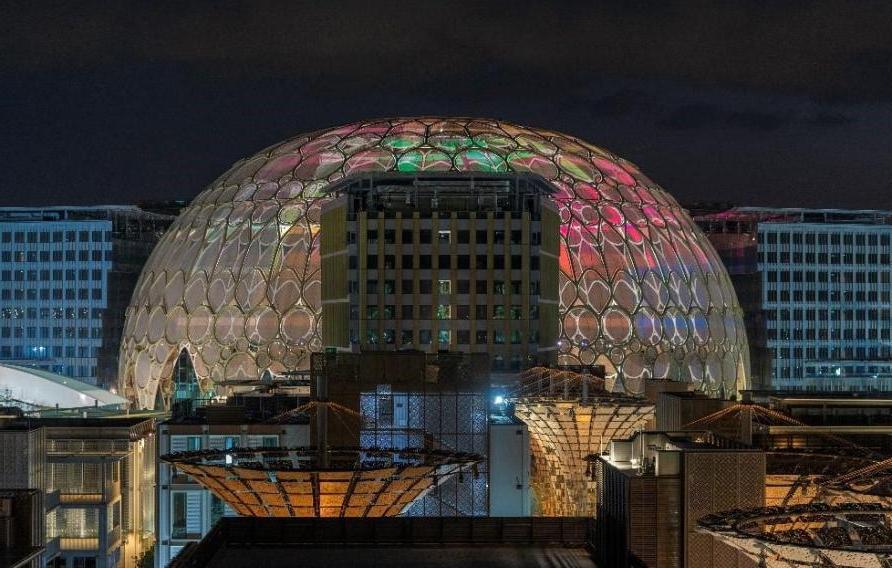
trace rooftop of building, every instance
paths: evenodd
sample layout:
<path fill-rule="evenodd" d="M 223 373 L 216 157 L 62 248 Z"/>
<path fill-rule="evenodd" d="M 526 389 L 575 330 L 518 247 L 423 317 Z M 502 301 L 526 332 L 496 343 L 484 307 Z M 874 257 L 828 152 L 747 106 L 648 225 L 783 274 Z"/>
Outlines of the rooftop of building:
<path fill-rule="evenodd" d="M 666 454 L 720 452 L 763 453 L 762 449 L 750 447 L 738 442 L 720 436 L 710 431 L 693 431 L 642 431 L 625 440 L 611 440 L 609 452 L 605 455 L 590 456 L 588 461 L 600 461 L 609 465 L 628 477 L 652 475 L 663 476 L 680 474 L 678 459 L 671 458 Z"/>
<path fill-rule="evenodd" d="M 571 568 L 596 567 L 587 544 L 592 521 L 584 518 L 502 518 L 494 517 L 418 518 L 408 517 L 386 518 L 306 519 L 249 518 L 224 517 L 198 544 L 187 547 L 169 566 L 173 568 L 190 568 L 194 567 L 223 568 L 260 564 L 270 568 L 291 566 L 298 555 L 302 566 L 312 567 L 419 566 L 458 566 L 525 567 L 560 566 Z"/>
<path fill-rule="evenodd" d="M 377 173 L 351 176 L 333 184 L 326 190 L 330 195 L 351 195 L 350 208 L 356 211 L 380 212 L 384 211 L 427 212 L 437 211 L 468 212 L 517 212 L 529 210 L 533 213 L 543 206 L 554 209 L 550 201 L 527 200 L 531 196 L 548 196 L 555 192 L 555 187 L 539 175 L 528 173 L 501 173 L 469 172 L 432 174 Z M 338 206 L 336 201 L 325 206 L 324 210 Z"/>
<path fill-rule="evenodd" d="M 56 206 L 34 207 L 0 207 L 0 222 L 68 221 L 83 221 L 107 219 L 111 214 L 128 214 L 153 218 L 161 220 L 171 220 L 173 216 L 158 212 L 146 210 L 134 205 L 96 205 L 94 206 Z"/>
<path fill-rule="evenodd" d="M 167 424 L 196 425 L 223 424 L 305 424 L 309 422 L 309 415 L 292 411 L 308 400 L 305 396 L 286 394 L 248 393 L 247 394 L 231 396 L 225 399 L 190 399 L 178 401 L 173 405 Z"/>
<path fill-rule="evenodd" d="M 824 208 L 818 209 L 800 208 L 745 207 L 722 203 L 712 204 L 699 204 L 692 204 L 689 208 L 696 221 L 737 221 L 750 222 L 783 223 L 850 224 L 883 225 L 892 225 L 892 211 L 888 210 L 858 209 L 836 209 Z"/>
<path fill-rule="evenodd" d="M 7 364 L 0 364 L 0 399 L 6 399 L 7 403 L 19 402 L 31 408 L 59 408 L 110 407 L 121 408 L 127 405 L 128 401 L 114 393 L 74 379 L 38 368 Z"/>
<path fill-rule="evenodd" d="M 52 413 L 48 416 L 40 416 L 33 414 L 26 415 L 16 408 L 0 408 L 0 430 L 13 430 L 26 431 L 43 427 L 68 429 L 72 430 L 77 428 L 100 429 L 139 429 L 152 428 L 158 415 L 154 413 L 129 414 L 125 412 L 104 415 L 66 416 Z"/>

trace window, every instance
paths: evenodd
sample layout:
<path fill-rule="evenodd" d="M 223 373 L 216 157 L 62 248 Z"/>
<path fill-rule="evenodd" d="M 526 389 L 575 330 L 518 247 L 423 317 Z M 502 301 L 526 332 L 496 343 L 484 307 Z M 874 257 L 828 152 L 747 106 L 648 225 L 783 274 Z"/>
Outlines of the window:
<path fill-rule="evenodd" d="M 431 330 L 427 329 L 423 329 L 419 331 L 419 344 L 424 345 L 430 345 L 432 337 L 431 334 Z"/>
<path fill-rule="evenodd" d="M 476 344 L 487 344 L 488 340 L 488 334 L 486 330 L 478 330 L 476 333 Z"/>
<path fill-rule="evenodd" d="M 438 343 L 447 345 L 451 343 L 451 331 L 447 329 L 441 329 L 438 333 Z"/>
<path fill-rule="evenodd" d="M 438 290 L 439 294 L 447 295 L 452 293 L 452 285 L 451 280 L 438 280 Z"/>
<path fill-rule="evenodd" d="M 447 230 L 438 230 L 438 241 L 442 244 L 447 244 L 451 242 L 451 231 Z"/>
<path fill-rule="evenodd" d="M 413 336 L 414 335 L 412 330 L 401 330 L 401 344 L 405 345 L 406 344 L 412 344 L 414 339 Z"/>
<path fill-rule="evenodd" d="M 413 255 L 403 255 L 401 260 L 402 264 L 402 268 L 407 269 L 411 269 L 414 267 L 413 260 Z"/>
<path fill-rule="evenodd" d="M 431 244 L 432 240 L 432 234 L 431 230 L 427 229 L 423 229 L 419 231 L 419 238 L 420 244 Z"/>
<path fill-rule="evenodd" d="M 477 294 L 487 294 L 487 280 L 477 280 L 475 284 L 475 289 Z"/>
<path fill-rule="evenodd" d="M 413 285 L 413 280 L 409 279 L 403 279 L 402 282 L 402 294 L 409 294 L 413 293 L 414 286 Z"/>
<path fill-rule="evenodd" d="M 475 320 L 484 320 L 488 319 L 488 311 L 486 305 L 475 305 Z"/>
<path fill-rule="evenodd" d="M 401 312 L 401 318 L 405 320 L 410 320 L 414 319 L 414 309 L 413 305 L 403 305 Z"/>
<path fill-rule="evenodd" d="M 446 320 L 451 319 L 452 313 L 451 305 L 443 304 L 437 306 L 436 313 L 436 319 L 441 320 Z"/>
<path fill-rule="evenodd" d="M 457 344 L 462 345 L 466 345 L 470 344 L 470 330 L 457 330 Z"/>
<path fill-rule="evenodd" d="M 459 230 L 457 233 L 457 242 L 460 244 L 468 244 L 470 241 L 470 231 L 466 230 Z"/>
<path fill-rule="evenodd" d="M 442 254 L 438 256 L 438 267 L 441 269 L 448 269 L 452 268 L 451 256 L 447 254 Z"/>
<path fill-rule="evenodd" d="M 412 244 L 413 242 L 413 231 L 411 230 L 402 230 L 401 236 L 402 238 L 402 243 L 405 244 Z"/>

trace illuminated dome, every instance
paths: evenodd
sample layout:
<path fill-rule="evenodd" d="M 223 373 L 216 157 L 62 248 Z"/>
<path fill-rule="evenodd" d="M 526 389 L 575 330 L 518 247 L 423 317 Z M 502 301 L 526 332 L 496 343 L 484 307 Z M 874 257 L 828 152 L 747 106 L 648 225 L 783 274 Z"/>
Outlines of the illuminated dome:
<path fill-rule="evenodd" d="M 159 387 L 166 396 L 171 390 L 174 365 L 182 350 L 190 355 L 201 389 L 208 391 L 224 381 L 256 378 L 267 370 L 276 373 L 308 366 L 308 352 L 322 349 L 319 242 L 319 217 L 329 184 L 348 175 L 371 172 L 532 172 L 553 183 L 562 221 L 560 265 L 561 326 L 560 363 L 603 363 L 628 392 L 643 392 L 642 380 L 651 377 L 688 381 L 713 396 L 730 396 L 747 384 L 748 352 L 740 310 L 731 283 L 714 249 L 678 203 L 632 164 L 606 150 L 561 133 L 490 120 L 463 118 L 409 118 L 362 122 L 302 135 L 268 148 L 234 166 L 194 199 L 164 236 L 145 267 L 128 309 L 120 360 L 120 386 L 143 407 L 153 407 Z"/>

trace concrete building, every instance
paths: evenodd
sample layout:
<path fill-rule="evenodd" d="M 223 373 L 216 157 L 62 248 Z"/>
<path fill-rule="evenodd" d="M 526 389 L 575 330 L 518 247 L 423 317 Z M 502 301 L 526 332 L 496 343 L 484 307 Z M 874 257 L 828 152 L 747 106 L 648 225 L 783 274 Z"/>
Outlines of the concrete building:
<path fill-rule="evenodd" d="M 56 568 L 79 568 L 86 565 L 101 568 L 132 567 L 154 542 L 154 418 L 146 416 L 64 417 L 26 417 L 17 409 L 11 409 L 0 422 L 0 459 L 5 465 L 0 471 L 0 486 L 11 489 L 37 489 L 43 497 L 46 548 L 43 561 L 45 566 Z"/>
<path fill-rule="evenodd" d="M 175 405 L 171 417 L 158 425 L 156 465 L 158 485 L 157 496 L 157 539 L 155 551 L 155 567 L 164 568 L 187 544 L 199 541 L 223 516 L 236 514 L 223 501 L 189 477 L 158 458 L 176 452 L 243 447 L 304 447 L 309 445 L 309 427 L 305 418 L 285 416 L 277 417 L 299 406 L 305 398 L 258 394 L 232 397 L 224 403 L 184 400 Z"/>
<path fill-rule="evenodd" d="M 703 515 L 731 509 L 762 506 L 764 502 L 766 464 L 764 452 L 724 440 L 708 432 L 642 432 L 626 440 L 612 440 L 608 455 L 593 456 L 593 474 L 597 481 L 597 529 L 594 545 L 600 566 L 721 568 L 728 566 L 715 557 L 712 539 L 698 532 L 697 522 Z"/>
<path fill-rule="evenodd" d="M 761 311 L 766 324 L 767 345 L 773 357 L 771 384 L 777 390 L 832 391 L 889 391 L 892 387 L 892 220 L 892 211 L 860 210 L 780 209 L 737 207 L 725 211 L 699 214 L 696 219 L 715 243 L 723 232 L 736 233 L 744 246 L 729 246 L 721 255 L 726 260 L 738 254 L 751 268 L 753 252 L 761 279 Z"/>
<path fill-rule="evenodd" d="M 325 345 L 347 350 L 412 348 L 430 352 L 445 350 L 490 354 L 494 371 L 519 370 L 556 357 L 559 327 L 558 314 L 558 211 L 548 196 L 555 190 L 542 179 L 531 175 L 456 174 L 435 176 L 382 174 L 353 177 L 334 185 L 328 192 L 337 197 L 322 209 L 322 265 L 323 339 Z"/>
<path fill-rule="evenodd" d="M 117 377 L 118 355 L 126 309 L 143 265 L 163 232 L 172 223 L 173 217 L 142 211 L 134 206 L 0 208 L 0 362 L 36 367 L 107 388 L 114 385 Z"/>

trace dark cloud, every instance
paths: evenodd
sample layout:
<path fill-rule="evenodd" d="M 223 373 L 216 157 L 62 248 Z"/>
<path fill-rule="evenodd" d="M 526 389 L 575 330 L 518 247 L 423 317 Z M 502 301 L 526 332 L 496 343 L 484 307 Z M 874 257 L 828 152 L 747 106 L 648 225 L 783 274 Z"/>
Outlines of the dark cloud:
<path fill-rule="evenodd" d="M 565 131 L 602 145 L 635 162 L 680 199 L 793 205 L 892 207 L 892 142 L 884 125 L 892 123 L 892 2 L 754 0 L 745 2 L 615 0 L 606 2 L 285 2 L 157 2 L 0 2 L 0 122 L 1 204 L 128 202 L 191 197 L 239 158 L 294 134 L 368 117 L 419 114 L 488 116 Z"/>
<path fill-rule="evenodd" d="M 892 37 L 887 27 L 892 18 L 892 3 L 872 0 L 807 2 L 721 2 L 680 0 L 657 2 L 375 2 L 342 0 L 337 2 L 181 2 L 5 3 L 0 12 L 6 33 L 0 34 L 0 53 L 7 68 L 52 68 L 87 67 L 138 62 L 174 62 L 186 64 L 197 72 L 245 80 L 257 74 L 297 74 L 314 84 L 327 82 L 373 84 L 384 74 L 400 74 L 409 86 L 452 80 L 502 67 L 512 69 L 512 85 L 532 88 L 557 81 L 574 83 L 597 72 L 626 77 L 656 77 L 848 100 L 892 99 Z"/>

